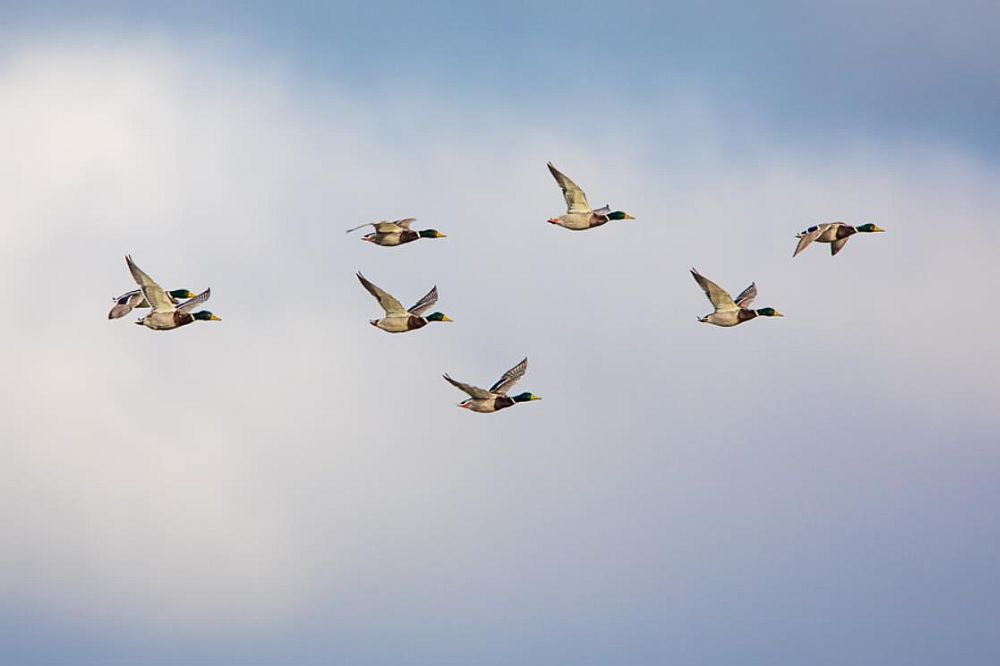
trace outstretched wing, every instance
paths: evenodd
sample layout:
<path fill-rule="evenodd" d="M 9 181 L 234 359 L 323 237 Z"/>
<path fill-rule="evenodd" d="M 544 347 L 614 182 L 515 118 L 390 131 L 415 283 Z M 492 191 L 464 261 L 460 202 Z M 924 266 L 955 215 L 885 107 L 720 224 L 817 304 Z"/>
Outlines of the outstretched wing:
<path fill-rule="evenodd" d="M 438 293 L 435 285 L 430 291 L 408 310 L 409 313 L 420 317 L 425 311 L 434 306 L 438 299 Z"/>
<path fill-rule="evenodd" d="M 375 226 L 380 223 L 366 223 L 346 230 L 346 233 L 350 233 L 358 230 L 368 226 Z"/>
<path fill-rule="evenodd" d="M 739 309 L 729 294 L 715 283 L 701 275 L 696 269 L 692 268 L 691 272 L 694 278 L 709 299 L 716 311 L 723 311 Z"/>
<path fill-rule="evenodd" d="M 391 223 L 403 229 L 409 229 L 411 224 L 417 219 L 415 218 L 405 218 L 407 219 L 396 220 Z"/>
<path fill-rule="evenodd" d="M 811 227 L 804 231 L 798 234 L 799 241 L 795 250 L 793 257 L 800 253 L 821 235 L 830 226 L 829 222 Z"/>
<path fill-rule="evenodd" d="M 736 305 L 741 308 L 748 308 L 756 297 L 757 295 L 757 290 L 754 282 L 742 292 L 741 292 L 735 300 Z"/>
<path fill-rule="evenodd" d="M 140 288 L 146 300 L 150 305 L 154 312 L 172 312 L 175 308 L 173 303 L 163 289 L 150 277 L 137 266 L 136 266 L 129 255 L 126 259 L 128 267 L 134 279 Z"/>
<path fill-rule="evenodd" d="M 831 243 L 831 255 L 834 256 L 843 248 L 846 243 L 850 238 L 850 235 L 836 240 Z"/>
<path fill-rule="evenodd" d="M 407 312 L 400 302 L 395 298 L 369 281 L 359 271 L 357 274 L 358 279 L 368 292 L 376 298 L 387 315 L 392 316 L 405 315 Z"/>
<path fill-rule="evenodd" d="M 204 303 L 210 298 L 211 291 L 210 288 L 190 299 L 186 301 L 177 308 L 178 311 L 191 312 L 196 307 Z"/>
<path fill-rule="evenodd" d="M 527 369 L 527 358 L 524 358 L 523 360 L 505 373 L 490 389 L 491 392 L 503 394 L 513 387 L 523 376 Z"/>
<path fill-rule="evenodd" d="M 563 192 L 569 214 L 591 212 L 590 206 L 582 189 L 578 186 L 568 177 L 555 168 L 550 161 L 547 165 L 551 173 L 561 188 Z"/>
<path fill-rule="evenodd" d="M 492 394 L 484 389 L 468 384 L 456 381 L 446 374 L 442 376 L 451 384 L 469 395 L 472 399 L 486 399 L 490 398 Z"/>
<path fill-rule="evenodd" d="M 108 318 L 111 319 L 121 318 L 131 312 L 134 307 L 141 303 L 143 299 L 141 290 L 133 290 L 122 295 L 115 299 L 115 304 L 109 313 Z"/>

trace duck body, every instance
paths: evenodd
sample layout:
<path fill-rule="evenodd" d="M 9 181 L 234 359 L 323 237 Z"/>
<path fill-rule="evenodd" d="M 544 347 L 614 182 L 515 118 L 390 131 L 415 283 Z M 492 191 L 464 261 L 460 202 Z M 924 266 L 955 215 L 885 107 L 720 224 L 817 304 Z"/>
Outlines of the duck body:
<path fill-rule="evenodd" d="M 195 321 L 195 317 L 189 312 L 178 310 L 171 312 L 153 312 L 134 323 L 142 325 L 153 330 L 171 330 L 191 323 Z"/>
<path fill-rule="evenodd" d="M 729 310 L 717 311 L 703 317 L 698 318 L 699 322 L 712 324 L 722 327 L 730 327 L 738 325 L 757 317 L 758 313 L 752 309 L 742 307 L 736 310 Z"/>
<path fill-rule="evenodd" d="M 361 238 L 362 240 L 382 246 L 392 247 L 408 243 L 420 239 L 419 233 L 415 231 L 406 229 L 397 232 L 381 233 L 375 232 L 367 234 Z"/>
<path fill-rule="evenodd" d="M 384 331 L 391 333 L 401 333 L 416 330 L 427 325 L 428 321 L 425 317 L 410 314 L 406 316 L 387 316 L 380 319 L 370 321 L 370 324 Z"/>
<path fill-rule="evenodd" d="M 796 256 L 814 242 L 827 243 L 831 245 L 831 256 L 835 256 L 842 249 L 850 237 L 858 233 L 876 233 L 885 231 L 876 225 L 871 223 L 864 224 L 856 227 L 842 222 L 832 222 L 812 226 L 795 235 L 799 241 L 792 256 Z"/>
<path fill-rule="evenodd" d="M 492 413 L 511 406 L 516 403 L 513 399 L 505 395 L 498 395 L 483 399 L 468 398 L 458 405 L 465 409 L 479 413 Z"/>

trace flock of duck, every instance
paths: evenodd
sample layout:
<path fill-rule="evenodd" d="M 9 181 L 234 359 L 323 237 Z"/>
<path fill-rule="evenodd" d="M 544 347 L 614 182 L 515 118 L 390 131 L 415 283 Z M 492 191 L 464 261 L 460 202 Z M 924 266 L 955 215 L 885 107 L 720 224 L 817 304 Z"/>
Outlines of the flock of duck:
<path fill-rule="evenodd" d="M 197 321 L 220 321 L 219 317 L 207 310 L 194 310 L 210 298 L 211 289 L 195 294 L 186 289 L 165 291 L 127 255 L 127 266 L 138 288 L 116 298 L 108 319 L 122 318 L 136 308 L 150 308 L 150 312 L 134 323 L 156 330 L 172 330 Z M 436 285 L 410 308 L 404 308 L 399 300 L 370 281 L 358 271 L 357 276 L 361 284 L 378 302 L 385 316 L 370 321 L 371 325 L 390 333 L 402 333 L 419 329 L 432 322 L 451 322 L 450 318 L 439 311 L 425 315 L 438 301 Z M 725 327 L 735 326 L 759 317 L 782 317 L 781 313 L 770 307 L 753 309 L 749 306 L 758 294 L 754 282 L 735 297 L 692 268 L 691 274 L 713 306 L 713 312 L 698 318 L 699 322 Z M 549 219 L 549 223 L 574 231 L 584 231 L 599 227 L 610 221 L 636 219 L 628 213 L 605 206 L 597 210 L 591 209 L 583 189 L 549 162 L 548 168 L 562 190 L 567 208 L 566 213 Z M 458 406 L 480 413 L 491 413 L 519 403 L 540 400 L 539 396 L 526 392 L 511 396 L 507 394 L 527 371 L 526 358 L 505 373 L 488 390 L 458 381 L 445 374 L 443 379 L 470 396 Z M 793 258 L 814 242 L 830 243 L 832 255 L 837 255 L 853 234 L 885 231 L 871 222 L 855 227 L 841 221 L 812 226 L 796 235 L 798 241 Z M 401 220 L 369 223 L 350 229 L 348 233 L 370 226 L 375 229 L 361 240 L 385 247 L 394 247 L 424 238 L 445 238 L 444 234 L 434 229 L 415 231 L 410 229 L 415 217 Z"/>

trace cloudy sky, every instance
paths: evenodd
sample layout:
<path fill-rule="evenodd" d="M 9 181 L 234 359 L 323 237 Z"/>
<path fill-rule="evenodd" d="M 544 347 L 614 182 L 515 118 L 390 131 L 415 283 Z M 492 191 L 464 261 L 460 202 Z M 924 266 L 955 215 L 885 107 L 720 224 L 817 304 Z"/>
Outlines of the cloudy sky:
<path fill-rule="evenodd" d="M 0 662 L 16 664 L 996 664 L 1000 607 L 1000 349 L 1000 312 L 982 300 L 1000 287 L 996 233 L 1000 196 L 1000 59 L 996 3 L 968 1 L 937 7 L 896 2 L 717 4 L 704 9 L 649 3 L 356 4 L 175 3 L 169 11 L 126 2 L 0 4 L 0 268 L 4 381 L 0 385 Z M 209 307 L 224 320 L 160 334 L 105 317 L 113 296 L 131 288 L 125 253 L 168 288 L 213 289 Z M 369 327 L 379 308 L 352 276 L 357 270 L 409 303 L 437 284 L 449 323 L 394 337 Z M 551 160 L 585 188 L 592 203 L 623 207 L 638 218 L 581 235 L 544 223 L 564 206 L 544 163 Z M 695 322 L 711 308 L 687 271 L 692 265 L 734 292 L 756 280 L 760 304 L 787 314 L 726 330 Z M 458 410 L 462 396 L 440 374 L 487 386 L 526 354 L 531 366 L 520 387 L 544 398 L 492 416 Z M 409 216 L 449 237 L 390 249 L 363 244 L 343 229 L 377 219 Z M 792 260 L 796 232 L 817 222 L 876 222 L 889 233 L 856 238 L 833 260 L 821 244 Z"/>

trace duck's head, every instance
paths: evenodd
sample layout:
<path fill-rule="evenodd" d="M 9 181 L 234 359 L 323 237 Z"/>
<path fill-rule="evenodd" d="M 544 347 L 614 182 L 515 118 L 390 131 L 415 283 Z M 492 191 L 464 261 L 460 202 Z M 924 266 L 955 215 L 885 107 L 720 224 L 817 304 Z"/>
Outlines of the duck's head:
<path fill-rule="evenodd" d="M 635 219 L 632 215 L 624 211 L 614 211 L 608 214 L 608 220 L 631 220 Z"/>
<path fill-rule="evenodd" d="M 173 290 L 167 293 L 175 299 L 179 299 L 184 300 L 193 298 L 197 295 L 186 289 L 180 289 L 178 290 Z"/>
<path fill-rule="evenodd" d="M 419 231 L 419 236 L 422 238 L 444 238 L 447 236 L 434 229 L 427 229 Z"/>
<path fill-rule="evenodd" d="M 192 317 L 196 320 L 211 321 L 221 321 L 221 318 L 215 315 L 211 311 L 203 310 L 193 313 Z"/>
<path fill-rule="evenodd" d="M 426 317 L 427 321 L 432 322 L 453 322 L 453 320 L 443 313 L 439 312 L 434 312 Z"/>
<path fill-rule="evenodd" d="M 773 308 L 769 307 L 759 309 L 755 310 L 755 311 L 758 316 L 775 317 L 783 317 L 784 315 Z"/>
<path fill-rule="evenodd" d="M 869 233 L 880 232 L 884 232 L 885 230 L 872 223 L 867 223 L 856 227 L 856 231 L 861 232 Z"/>
<path fill-rule="evenodd" d="M 540 400 L 540 397 L 529 392 L 523 392 L 523 393 L 516 395 L 511 398 L 516 403 L 536 400 Z"/>

